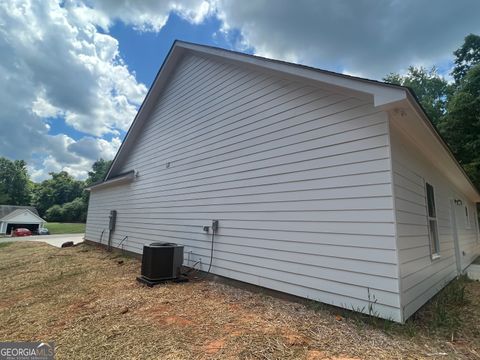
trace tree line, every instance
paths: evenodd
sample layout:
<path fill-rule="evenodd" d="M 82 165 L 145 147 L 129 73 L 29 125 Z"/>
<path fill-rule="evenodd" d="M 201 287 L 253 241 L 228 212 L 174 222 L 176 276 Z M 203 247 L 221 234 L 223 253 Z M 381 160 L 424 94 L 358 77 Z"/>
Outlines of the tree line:
<path fill-rule="evenodd" d="M 0 156 L 0 204 L 17 205 L 30 205 L 35 206 L 38 211 L 40 216 L 51 222 L 85 222 L 86 220 L 89 195 L 85 188 L 103 179 L 112 161 L 99 160 L 94 163 L 85 181 L 77 180 L 67 172 L 63 171 L 56 173 L 50 173 L 50 178 L 38 183 L 31 181 L 27 169 L 27 163 L 22 160 L 10 160 Z"/>
<path fill-rule="evenodd" d="M 454 81 L 450 83 L 443 77 L 439 76 L 437 68 L 426 69 L 422 67 L 409 67 L 407 74 L 402 76 L 394 72 L 385 77 L 384 81 L 409 87 L 413 90 L 431 121 L 448 145 L 475 185 L 480 189 L 480 36 L 473 34 L 466 36 L 461 47 L 453 53 L 454 68 L 451 72 Z"/>
<path fill-rule="evenodd" d="M 433 124 L 449 145 L 456 157 L 476 186 L 480 189 L 480 36 L 471 34 L 464 39 L 462 46 L 453 53 L 454 66 L 451 74 L 454 80 L 450 82 L 438 74 L 436 67 L 429 69 L 411 66 L 406 74 L 391 73 L 383 79 L 387 82 L 410 87 L 415 93 Z M 32 205 L 36 207 L 40 215 L 49 221 L 72 222 L 85 222 L 88 203 L 88 193 L 84 188 L 103 179 L 111 162 L 101 159 L 94 163 L 86 181 L 76 180 L 66 172 L 50 173 L 50 178 L 40 183 L 35 183 L 30 180 L 25 161 L 21 160 L 12 161 L 5 158 L 0 158 L 0 204 L 23 205 Z"/>

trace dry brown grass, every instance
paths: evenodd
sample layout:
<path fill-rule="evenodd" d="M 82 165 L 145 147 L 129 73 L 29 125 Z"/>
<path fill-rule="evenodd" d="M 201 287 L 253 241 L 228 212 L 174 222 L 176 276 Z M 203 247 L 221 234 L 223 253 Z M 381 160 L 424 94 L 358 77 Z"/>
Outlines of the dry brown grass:
<path fill-rule="evenodd" d="M 135 281 L 140 265 L 138 260 L 125 258 L 85 245 L 72 248 L 60 249 L 37 243 L 16 243 L 0 248 L 0 340 L 22 340 L 55 341 L 59 359 L 269 359 L 454 359 L 480 358 L 479 303 L 480 283 L 468 283 L 468 296 L 473 299 L 465 308 L 464 327 L 455 331 L 454 341 L 441 331 L 429 329 L 427 320 L 420 320 L 412 325 L 402 326 L 365 321 L 354 315 L 332 309 L 315 309 L 311 306 L 286 301 L 207 281 L 194 281 L 182 284 L 168 284 L 151 288 L 144 287 Z"/>

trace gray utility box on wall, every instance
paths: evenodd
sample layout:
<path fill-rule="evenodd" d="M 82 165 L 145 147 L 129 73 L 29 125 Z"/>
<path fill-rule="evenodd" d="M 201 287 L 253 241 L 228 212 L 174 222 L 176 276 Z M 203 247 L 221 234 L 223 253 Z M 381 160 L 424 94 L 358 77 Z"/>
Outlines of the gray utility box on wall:
<path fill-rule="evenodd" d="M 148 245 L 144 245 L 143 252 L 141 274 L 143 278 L 152 281 L 159 281 L 175 279 L 179 278 L 181 275 L 181 270 L 183 262 L 183 254 L 184 246 L 173 243 L 161 242 L 156 242 Z"/>

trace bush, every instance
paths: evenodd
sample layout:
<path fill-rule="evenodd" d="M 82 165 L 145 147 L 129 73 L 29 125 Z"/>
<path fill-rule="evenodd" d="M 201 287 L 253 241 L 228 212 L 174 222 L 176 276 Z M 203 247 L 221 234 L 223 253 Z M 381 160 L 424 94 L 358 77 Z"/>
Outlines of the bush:
<path fill-rule="evenodd" d="M 54 205 L 47 210 L 45 214 L 46 220 L 50 222 L 86 222 L 87 206 L 84 200 L 80 196 L 72 201 L 61 205 Z"/>
<path fill-rule="evenodd" d="M 62 206 L 63 210 L 63 222 L 86 222 L 86 217 L 87 207 L 85 202 L 81 198 L 77 198 L 69 203 L 66 203 Z"/>
<path fill-rule="evenodd" d="M 58 205 L 54 205 L 48 209 L 45 213 L 46 220 L 50 222 L 58 222 L 63 221 L 63 210 L 62 206 Z"/>

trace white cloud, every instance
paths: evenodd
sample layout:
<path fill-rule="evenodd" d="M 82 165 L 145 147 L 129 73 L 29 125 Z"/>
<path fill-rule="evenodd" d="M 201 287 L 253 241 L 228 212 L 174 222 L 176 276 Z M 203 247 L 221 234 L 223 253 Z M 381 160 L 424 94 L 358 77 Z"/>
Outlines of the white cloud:
<path fill-rule="evenodd" d="M 50 136 L 48 140 L 48 146 L 49 152 L 41 161 L 40 166 L 29 166 L 29 172 L 33 181 L 41 181 L 48 178 L 50 172 L 67 171 L 73 176 L 79 179 L 85 179 L 94 162 L 100 158 L 107 159 L 112 159 L 120 147 L 121 141 L 117 136 L 110 141 L 101 138 L 85 137 L 75 140 L 64 134 L 58 134 L 60 135 Z"/>
<path fill-rule="evenodd" d="M 106 26 L 108 22 L 98 11 L 86 8 L 83 4 L 70 2 L 63 7 L 59 1 L 52 0 L 38 1 L 19 0 L 0 3 L 0 103 L 0 121 L 4 130 L 0 132 L 0 156 L 30 160 L 35 159 L 38 168 L 29 168 L 35 179 L 45 178 L 50 171 L 69 170 L 78 177 L 84 177 L 94 160 L 99 158 L 112 159 L 120 141 L 117 136 L 110 142 L 100 138 L 106 134 L 117 134 L 128 129 L 147 91 L 145 85 L 139 83 L 119 56 L 118 41 L 110 35 L 100 33 L 95 26 L 102 23 Z M 49 130 L 54 121 L 47 118 L 64 118 L 65 123 L 76 130 L 89 135 L 77 141 L 65 134 L 50 135 Z M 80 156 L 69 149 L 75 145 L 84 143 L 88 139 L 92 148 L 88 157 Z"/>
<path fill-rule="evenodd" d="M 36 99 L 32 104 L 32 110 L 35 115 L 41 118 L 57 117 L 58 116 L 62 115 L 62 111 L 60 108 L 56 107 L 51 104 L 45 99 L 45 95 L 43 94 L 39 94 Z"/>
<path fill-rule="evenodd" d="M 135 2 L 127 0 L 86 0 L 90 11 L 97 13 L 96 17 L 104 20 L 98 22 L 111 24 L 116 19 L 142 30 L 160 31 L 172 10 L 194 23 L 199 23 L 212 14 L 221 20 L 223 32 L 240 31 L 242 39 L 235 45 L 238 49 L 252 48 L 257 55 L 306 64 L 340 72 L 358 74 L 369 77 L 379 79 L 391 72 L 403 72 L 409 65 L 430 66 L 452 58 L 452 51 L 459 47 L 467 33 L 480 32 L 480 23 L 478 19 L 480 4 L 479 0 L 439 0 L 434 3 L 411 0 L 322 0 L 302 0 L 296 1 L 274 0 L 245 1 L 229 0 L 145 1 Z"/>
<path fill-rule="evenodd" d="M 430 66 L 441 61 L 452 58 L 452 51 L 462 44 L 464 36 L 471 32 L 480 32 L 480 23 L 478 15 L 480 11 L 480 2 L 476 0 L 439 0 L 434 3 L 414 0 L 348 0 L 250 1 L 218 0 L 217 5 L 218 16 L 222 19 L 225 29 L 239 29 L 243 37 L 244 45 L 254 48 L 257 54 L 279 59 L 292 60 L 332 70 L 345 71 L 379 79 L 391 72 L 400 71 L 413 64 Z"/>
<path fill-rule="evenodd" d="M 68 151 L 78 156 L 94 161 L 100 158 L 107 159 L 112 159 L 115 155 L 122 141 L 117 137 L 113 138 L 110 142 L 104 139 L 97 139 L 90 137 L 85 137 L 73 143 L 67 145 Z"/>
<path fill-rule="evenodd" d="M 223 0 L 147 0 L 141 1 L 119 0 L 13 0 L 0 3 L 0 120 L 4 132 L 0 131 L 0 156 L 37 160 L 37 166 L 29 168 L 35 180 L 46 178 L 49 171 L 68 170 L 80 178 L 85 177 L 90 166 L 98 158 L 112 159 L 120 144 L 119 134 L 129 127 L 147 91 L 120 57 L 118 41 L 107 31 L 118 20 L 141 31 L 160 31 L 172 11 L 193 24 L 199 24 L 211 15 L 220 18 L 223 32 L 239 31 L 242 37 L 235 45 L 237 49 L 254 48 L 255 54 L 378 79 L 392 71 L 402 71 L 412 64 L 429 66 L 438 63 L 447 63 L 452 51 L 461 44 L 465 35 L 480 32 L 477 16 L 480 11 L 480 2 L 473 0 L 440 0 L 433 4 L 411 0 L 323 0 L 278 1 L 274 0 L 245 1 Z M 65 123 L 85 135 L 77 140 L 64 134 L 49 135 L 52 117 L 64 119 Z"/>
<path fill-rule="evenodd" d="M 213 8 L 208 1 L 199 0 L 175 1 L 151 1 L 134 2 L 127 0 L 117 1 L 63 0 L 14 0 L 0 3 L 0 109 L 0 120 L 5 131 L 0 132 L 0 155 L 36 163 L 29 168 L 34 180 L 42 180 L 52 171 L 66 170 L 80 178 L 85 177 L 93 162 L 99 158 L 112 159 L 120 145 L 119 133 L 128 129 L 147 91 L 146 86 L 138 81 L 119 55 L 118 41 L 107 32 L 115 21 L 121 21 L 143 31 L 159 31 L 165 24 L 172 10 L 192 23 L 199 23 L 212 12 Z M 48 133 L 59 117 L 64 123 L 86 136 L 76 140 L 65 134 L 53 135 Z M 113 137 L 109 142 L 102 137 L 113 133 Z"/>
<path fill-rule="evenodd" d="M 48 178 L 50 172 L 54 172 L 67 171 L 71 175 L 78 179 L 83 180 L 87 178 L 88 174 L 88 169 L 91 168 L 92 163 L 82 160 L 76 163 L 65 165 L 60 162 L 52 155 L 48 155 L 48 156 L 42 160 L 41 167 L 34 168 L 36 167 L 29 166 L 28 169 L 32 181 L 36 182 L 40 182 Z"/>
<path fill-rule="evenodd" d="M 88 8 L 81 8 L 76 11 L 94 14 L 95 22 L 100 26 L 107 28 L 116 20 L 120 20 L 126 24 L 131 25 L 137 30 L 158 32 L 166 24 L 170 12 L 175 12 L 192 23 L 201 23 L 209 14 L 213 13 L 214 9 L 213 1 L 201 0 L 166 1 L 150 0 L 136 1 L 124 0 L 86 0 Z"/>

